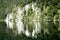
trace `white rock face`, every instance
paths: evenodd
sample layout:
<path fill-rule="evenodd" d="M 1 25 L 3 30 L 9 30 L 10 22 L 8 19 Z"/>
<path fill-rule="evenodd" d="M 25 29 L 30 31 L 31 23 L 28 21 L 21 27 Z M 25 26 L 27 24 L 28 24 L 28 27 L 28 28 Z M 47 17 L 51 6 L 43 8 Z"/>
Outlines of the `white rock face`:
<path fill-rule="evenodd" d="M 22 20 L 22 15 L 21 15 L 23 11 L 24 10 L 21 10 L 18 6 L 16 18 L 15 20 L 18 32 L 19 33 L 21 33 L 21 31 L 24 31 L 23 23 L 20 21 L 22 21 L 21 18 Z M 13 29 L 14 26 L 12 25 L 14 24 L 13 19 L 14 16 L 13 15 L 15 14 L 11 13 L 9 14 L 8 14 L 5 20 L 5 21 L 7 25 L 7 27 Z"/>
<path fill-rule="evenodd" d="M 20 32 L 24 31 L 24 27 L 22 21 L 23 16 L 22 18 L 22 16 L 23 10 L 18 7 L 17 14 L 16 20 L 17 19 L 16 21 L 18 22 L 16 22 L 18 30 L 18 33 L 22 33 Z"/>
<path fill-rule="evenodd" d="M 24 6 L 26 7 L 24 7 L 27 12 L 28 10 L 30 7 L 30 6 L 28 3 L 27 5 Z"/>
<path fill-rule="evenodd" d="M 7 27 L 11 28 L 12 30 L 13 26 L 13 19 L 12 21 L 13 18 L 12 13 L 10 14 L 8 14 L 5 20 L 5 21 L 7 25 Z M 10 22 L 10 20 L 11 20 L 11 21 Z"/>
<path fill-rule="evenodd" d="M 33 5 L 28 4 L 27 5 L 26 4 L 24 8 L 26 9 L 24 9 L 19 7 L 17 9 L 17 14 L 15 20 L 18 33 L 19 35 L 22 31 L 26 36 L 28 36 L 32 35 L 33 38 L 37 32 L 38 34 L 41 29 L 41 26 L 39 22 L 39 20 L 38 22 L 39 19 L 39 16 L 37 16 L 39 13 L 40 12 L 37 7 L 35 9 L 35 5 L 37 4 L 31 4 Z M 35 27 L 35 29 L 31 28 L 33 29 L 32 33 L 30 33 L 28 28 L 27 27 L 25 31 L 24 29 L 24 25 L 22 21 L 23 16 L 22 15 L 24 12 L 24 10 L 29 11 L 27 10 L 31 7 L 30 6 L 32 7 L 33 11 L 35 11 L 35 17 L 33 20 Z M 8 28 L 11 28 L 13 31 L 13 26 L 14 28 L 13 23 L 14 25 L 13 18 L 14 16 L 13 15 L 15 14 L 11 13 L 9 14 L 8 14 L 5 20 L 6 23 Z M 37 17 L 38 19 L 38 20 L 36 20 L 35 20 Z M 37 21 L 37 22 L 36 23 L 36 21 Z"/>

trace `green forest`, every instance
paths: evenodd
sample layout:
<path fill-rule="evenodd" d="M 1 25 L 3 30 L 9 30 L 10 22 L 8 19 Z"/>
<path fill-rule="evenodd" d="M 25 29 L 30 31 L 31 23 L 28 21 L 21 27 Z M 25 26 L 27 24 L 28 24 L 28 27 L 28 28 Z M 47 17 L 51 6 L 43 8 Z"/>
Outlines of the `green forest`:
<path fill-rule="evenodd" d="M 0 0 L 0 40 L 60 40 L 60 0 Z"/>

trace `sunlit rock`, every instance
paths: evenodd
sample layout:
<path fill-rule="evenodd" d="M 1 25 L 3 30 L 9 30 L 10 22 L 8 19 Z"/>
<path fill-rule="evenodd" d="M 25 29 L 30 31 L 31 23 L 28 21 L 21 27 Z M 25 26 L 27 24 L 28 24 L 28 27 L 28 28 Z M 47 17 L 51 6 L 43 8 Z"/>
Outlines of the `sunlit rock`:
<path fill-rule="evenodd" d="M 13 10 L 14 11 L 7 15 L 7 16 L 5 21 L 8 27 L 11 28 L 12 28 L 13 32 L 14 30 L 17 31 L 17 34 L 21 34 L 22 33 L 26 35 L 27 36 L 33 37 L 37 37 L 36 33 L 37 34 L 41 32 L 41 22 L 40 24 L 41 18 L 41 11 L 36 5 L 36 3 L 32 3 L 34 4 L 28 4 L 23 7 L 24 8 L 18 7 L 17 7 Z M 26 12 L 27 13 L 24 12 L 25 10 Z M 30 9 L 31 9 L 30 11 L 29 9 Z M 29 11 L 28 13 L 28 9 Z M 24 24 L 25 24 L 25 25 L 24 26 Z M 26 27 L 26 25 L 27 25 L 27 26 Z M 24 29 L 25 28 L 27 29 Z M 15 33 L 16 33 L 16 32 L 15 31 Z"/>
<path fill-rule="evenodd" d="M 22 19 L 23 17 L 22 16 L 23 10 L 18 7 L 17 13 L 18 13 L 16 16 L 17 21 L 16 19 L 17 22 L 16 23 L 18 29 L 18 33 L 22 33 L 20 32 L 24 31 L 23 22 L 22 24 Z"/>
<path fill-rule="evenodd" d="M 8 14 L 5 20 L 6 23 L 8 28 L 13 28 L 13 17 L 12 13 L 10 14 Z"/>
<path fill-rule="evenodd" d="M 24 7 L 27 12 L 30 7 L 30 4 L 26 4 L 28 5 L 24 5 L 26 6 Z"/>

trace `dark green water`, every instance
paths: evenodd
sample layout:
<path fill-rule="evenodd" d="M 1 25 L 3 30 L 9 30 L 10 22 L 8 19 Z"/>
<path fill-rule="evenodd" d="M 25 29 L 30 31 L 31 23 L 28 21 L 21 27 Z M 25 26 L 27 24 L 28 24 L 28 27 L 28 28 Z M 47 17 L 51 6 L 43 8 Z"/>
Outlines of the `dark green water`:
<path fill-rule="evenodd" d="M 42 24 L 42 27 L 43 31 L 42 29 L 41 34 L 37 34 L 37 38 L 28 37 L 22 33 L 23 34 L 19 35 L 15 36 L 15 35 L 12 30 L 12 29 L 7 28 L 7 24 L 3 21 L 0 21 L 0 40 L 41 40 L 39 39 L 44 40 L 45 38 L 45 40 L 49 39 L 48 40 L 54 39 L 52 40 L 60 39 L 60 35 L 59 37 L 60 33 L 59 35 L 60 32 L 58 30 L 58 26 L 59 22 L 57 21 L 55 25 L 54 23 L 50 21 L 51 22 L 45 22 L 43 26 Z M 48 32 L 47 33 L 49 32 L 49 34 L 44 34 L 43 30 L 45 30 L 45 28 L 48 28 Z M 43 27 L 44 27 L 44 28 L 43 29 Z"/>

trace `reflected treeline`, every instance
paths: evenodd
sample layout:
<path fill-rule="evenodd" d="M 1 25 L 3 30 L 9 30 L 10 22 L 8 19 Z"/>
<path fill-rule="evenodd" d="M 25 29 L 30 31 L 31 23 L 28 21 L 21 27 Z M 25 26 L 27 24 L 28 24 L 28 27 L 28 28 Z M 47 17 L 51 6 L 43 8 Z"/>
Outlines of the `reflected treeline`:
<path fill-rule="evenodd" d="M 0 21 L 0 40 L 20 40 L 21 39 L 21 40 L 30 40 L 31 39 L 31 40 L 40 40 L 41 39 L 41 40 L 51 40 L 55 38 L 55 39 L 60 39 L 60 32 L 58 31 L 58 27 L 57 26 L 55 26 L 55 24 L 53 22 L 50 21 L 49 22 L 44 22 L 44 26 L 43 26 L 43 29 L 41 29 L 41 33 L 39 33 L 37 34 L 37 38 L 34 37 L 27 37 L 25 34 L 22 33 L 18 35 L 15 35 L 15 33 L 13 33 L 13 30 L 9 28 L 8 29 L 6 23 L 4 21 Z M 44 32 L 47 32 L 44 34 Z M 58 21 L 57 24 L 58 24 Z M 43 32 L 43 31 L 45 31 Z M 47 34 L 47 33 L 49 33 Z M 32 24 L 33 25 L 33 24 Z"/>

